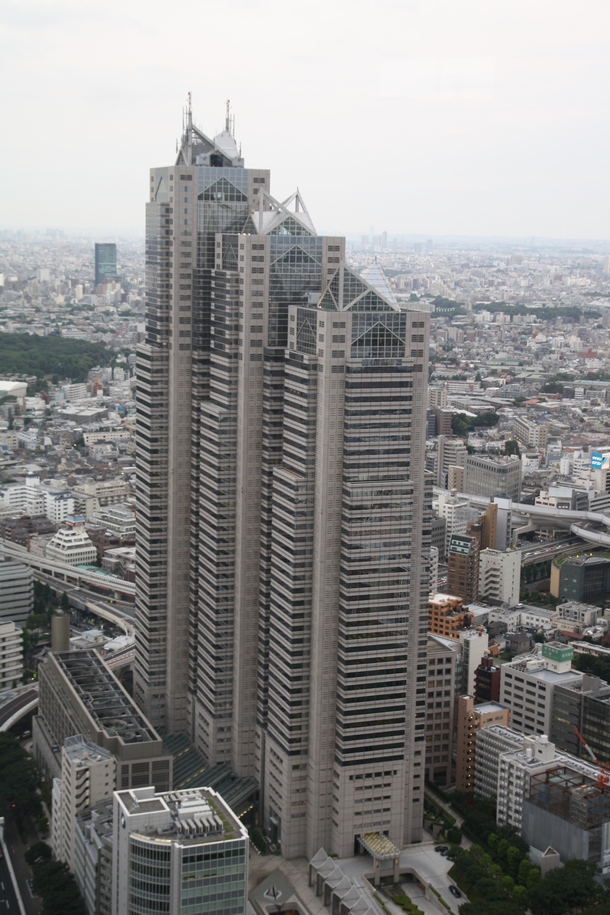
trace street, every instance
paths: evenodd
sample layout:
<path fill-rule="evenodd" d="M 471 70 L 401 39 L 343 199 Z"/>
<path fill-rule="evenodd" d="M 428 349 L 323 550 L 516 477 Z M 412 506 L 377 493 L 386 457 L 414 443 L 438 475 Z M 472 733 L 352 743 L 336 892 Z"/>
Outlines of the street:
<path fill-rule="evenodd" d="M 5 844 L 11 857 L 11 861 L 17 880 L 26 915 L 40 915 L 42 904 L 40 899 L 31 895 L 27 882 L 33 875 L 31 869 L 24 859 L 25 852 L 30 845 L 38 841 L 38 834 L 30 819 L 26 818 L 23 832 L 27 842 L 23 844 L 14 824 L 10 823 L 5 824 Z M 0 906 L 0 915 L 2 915 L 2 910 Z M 14 910 L 17 914 L 19 909 Z"/>

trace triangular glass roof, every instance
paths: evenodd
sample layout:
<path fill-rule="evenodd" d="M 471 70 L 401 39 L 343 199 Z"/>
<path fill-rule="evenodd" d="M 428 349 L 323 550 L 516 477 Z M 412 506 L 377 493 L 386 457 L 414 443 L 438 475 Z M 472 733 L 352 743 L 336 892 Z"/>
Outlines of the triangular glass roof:
<path fill-rule="evenodd" d="M 288 235 L 295 236 L 301 235 L 312 236 L 311 232 L 307 230 L 305 226 L 290 215 L 285 215 L 281 222 L 268 231 L 268 235 Z"/>
<path fill-rule="evenodd" d="M 261 187 L 258 198 L 259 202 L 258 208 L 251 213 L 252 222 L 255 227 L 255 233 L 262 235 L 284 235 L 307 236 L 315 237 L 317 233 L 301 196 L 298 190 L 283 202 L 278 201 Z"/>
<path fill-rule="evenodd" d="M 247 196 L 233 184 L 225 178 L 220 178 L 198 196 L 198 200 L 228 202 L 247 202 Z"/>
<path fill-rule="evenodd" d="M 277 257 L 275 261 L 272 261 L 272 264 L 280 264 L 284 266 L 294 267 L 296 270 L 305 266 L 319 266 L 319 262 L 299 245 L 295 245 L 284 251 L 281 256 Z"/>
<path fill-rule="evenodd" d="M 299 351 L 311 354 L 315 354 L 316 350 L 316 325 L 307 316 L 297 328 L 297 347 Z"/>
<path fill-rule="evenodd" d="M 352 355 L 369 358 L 381 358 L 400 357 L 404 355 L 405 341 L 382 323 L 377 322 L 352 342 Z"/>
<path fill-rule="evenodd" d="M 375 311 L 401 311 L 393 297 L 389 298 L 376 289 L 366 280 L 353 269 L 342 263 L 333 276 L 326 290 L 318 303 L 318 308 L 341 311 L 350 310 Z"/>
<path fill-rule="evenodd" d="M 379 264 L 375 260 L 375 263 L 366 268 L 362 271 L 361 276 L 383 297 L 388 301 L 396 303 L 396 299 L 390 287 L 388 279 Z"/>

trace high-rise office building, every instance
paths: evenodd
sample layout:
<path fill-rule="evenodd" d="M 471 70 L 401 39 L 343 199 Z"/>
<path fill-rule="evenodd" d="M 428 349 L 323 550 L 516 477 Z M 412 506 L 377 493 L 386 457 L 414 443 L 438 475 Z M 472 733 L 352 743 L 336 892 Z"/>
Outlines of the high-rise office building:
<path fill-rule="evenodd" d="M 147 218 L 147 341 L 138 348 L 138 506 L 136 698 L 156 728 L 186 733 L 210 763 L 228 763 L 238 775 L 258 779 L 264 825 L 287 857 L 316 853 L 321 846 L 340 855 L 352 854 L 362 834 L 378 831 L 399 845 L 419 838 L 423 813 L 428 579 L 431 489 L 424 479 L 428 330 L 427 314 L 401 310 L 377 266 L 360 276 L 344 263 L 344 238 L 318 236 L 299 192 L 281 202 L 271 196 L 269 171 L 246 168 L 233 136 L 231 118 L 213 141 L 195 127 L 189 110 L 176 165 L 152 170 Z"/>
<path fill-rule="evenodd" d="M 108 284 L 108 282 L 117 278 L 117 247 L 115 243 L 95 243 L 95 286 Z"/>
<path fill-rule="evenodd" d="M 475 602 L 478 598 L 479 592 L 479 581 L 480 555 L 479 542 L 476 536 L 455 534 L 450 540 L 447 561 L 448 565 L 447 578 L 447 588 L 450 593 L 458 596 L 467 604 Z"/>

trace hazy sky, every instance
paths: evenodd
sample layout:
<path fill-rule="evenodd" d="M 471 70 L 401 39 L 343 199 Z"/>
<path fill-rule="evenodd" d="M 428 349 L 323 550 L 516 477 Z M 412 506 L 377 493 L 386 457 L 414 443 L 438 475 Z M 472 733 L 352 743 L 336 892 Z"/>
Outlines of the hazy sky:
<path fill-rule="evenodd" d="M 143 227 L 149 167 L 173 163 L 187 91 L 192 91 L 195 122 L 210 136 L 223 127 L 225 98 L 230 98 L 246 165 L 271 168 L 273 195 L 285 198 L 298 184 L 318 231 L 414 233 L 610 238 L 610 3 L 606 0 L 309 0 L 231 0 L 2 0 L 0 7 L 1 73 L 0 226 Z"/>

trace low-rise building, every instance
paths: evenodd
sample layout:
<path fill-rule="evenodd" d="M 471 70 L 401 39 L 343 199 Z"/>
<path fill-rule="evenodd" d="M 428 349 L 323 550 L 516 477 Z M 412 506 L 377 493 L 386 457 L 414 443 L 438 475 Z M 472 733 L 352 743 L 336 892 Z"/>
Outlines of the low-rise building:
<path fill-rule="evenodd" d="M 502 551 L 493 549 L 486 549 L 480 552 L 479 561 L 479 595 L 488 599 L 513 606 L 519 603 L 521 567 L 521 552 L 517 550 Z"/>
<path fill-rule="evenodd" d="M 466 490 L 469 494 L 485 496 L 491 499 L 497 496 L 519 502 L 521 490 L 521 462 L 518 456 L 496 457 L 486 455 L 472 454 L 466 458 L 466 473 L 465 482 Z"/>
<path fill-rule="evenodd" d="M 126 788 L 153 784 L 161 790 L 168 790 L 172 784 L 172 758 L 166 754 L 160 737 L 93 648 L 80 651 L 49 653 L 39 668 L 39 713 L 33 720 L 34 756 L 44 774 L 50 778 L 59 778 L 61 774 L 60 749 L 67 738 L 81 733 L 86 741 L 93 743 L 112 753 L 117 760 L 117 787 Z"/>
<path fill-rule="evenodd" d="M 552 722 L 553 692 L 556 686 L 562 686 L 582 681 L 583 674 L 572 669 L 573 649 L 561 643 L 550 642 L 541 646 L 540 652 L 533 656 L 517 658 L 502 665 L 501 674 L 500 702 L 511 709 L 511 725 L 514 730 L 527 734 L 550 734 Z"/>
<path fill-rule="evenodd" d="M 510 720 L 510 710 L 497 702 L 489 702 L 476 705 L 473 695 L 466 695 L 457 697 L 456 704 L 456 769 L 455 778 L 457 790 L 468 792 L 475 790 L 475 766 L 477 747 L 477 734 L 481 729 L 497 725 L 509 726 Z"/>
<path fill-rule="evenodd" d="M 437 593 L 432 595 L 428 602 L 428 627 L 429 633 L 449 638 L 457 639 L 459 631 L 472 625 L 473 617 L 463 605 L 463 598 L 450 594 Z"/>
<path fill-rule="evenodd" d="M 167 793 L 155 793 L 154 788 L 148 787 L 115 792 L 113 816 L 113 915 L 136 911 L 141 915 L 156 915 L 160 912 L 205 913 L 212 915 L 243 915 L 247 908 L 249 839 L 247 830 L 217 792 L 206 787 Z"/>
<path fill-rule="evenodd" d="M 97 552 L 87 533 L 83 524 L 71 523 L 68 527 L 62 528 L 56 533 L 46 546 L 45 554 L 46 558 L 59 561 L 73 565 L 82 565 L 95 563 L 97 556 Z"/>
<path fill-rule="evenodd" d="M 85 741 L 81 734 L 65 739 L 61 754 L 61 777 L 53 780 L 51 845 L 55 858 L 66 862 L 73 873 L 75 869 L 75 834 L 77 813 L 92 806 L 100 801 L 111 797 L 116 785 L 116 760 L 112 753 L 95 744 Z"/>
<path fill-rule="evenodd" d="M 588 554 L 555 558 L 551 566 L 550 593 L 564 602 L 583 602 L 588 603 L 603 600 L 610 595 L 610 559 L 605 555 Z"/>

